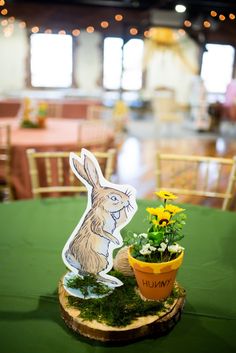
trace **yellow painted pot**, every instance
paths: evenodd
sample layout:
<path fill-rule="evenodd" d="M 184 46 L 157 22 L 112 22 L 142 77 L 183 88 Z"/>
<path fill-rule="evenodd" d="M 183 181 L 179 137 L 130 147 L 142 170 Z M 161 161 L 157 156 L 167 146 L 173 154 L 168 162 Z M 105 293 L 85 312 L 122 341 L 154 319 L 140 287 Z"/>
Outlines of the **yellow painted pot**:
<path fill-rule="evenodd" d="M 175 259 L 168 262 L 158 263 L 149 263 L 140 261 L 132 257 L 130 251 L 131 249 L 129 247 L 128 255 L 128 259 L 131 266 L 133 268 L 137 283 L 140 291 L 143 296 L 148 299 L 157 300 L 166 299 L 170 295 L 173 288 L 177 272 L 183 261 L 184 252 L 182 251 L 180 255 Z"/>

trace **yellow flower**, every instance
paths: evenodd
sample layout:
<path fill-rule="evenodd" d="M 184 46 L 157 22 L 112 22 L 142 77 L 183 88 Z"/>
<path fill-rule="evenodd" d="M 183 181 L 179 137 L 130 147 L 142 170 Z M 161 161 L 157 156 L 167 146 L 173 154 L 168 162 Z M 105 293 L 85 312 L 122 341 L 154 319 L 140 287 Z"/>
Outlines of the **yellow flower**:
<path fill-rule="evenodd" d="M 164 208 L 161 206 L 162 207 L 150 208 L 146 208 L 146 210 L 150 215 L 157 216 L 161 213 L 159 212 L 163 212 Z"/>
<path fill-rule="evenodd" d="M 157 209 L 149 207 L 147 208 L 146 209 L 146 210 L 149 214 L 154 215 L 156 215 L 155 210 Z"/>
<path fill-rule="evenodd" d="M 154 225 L 157 225 L 161 227 L 164 227 L 170 224 L 176 222 L 173 220 L 171 220 L 171 216 L 170 212 L 165 212 L 164 208 L 163 210 L 161 210 L 159 208 L 158 215 L 157 214 L 158 218 L 159 219 L 153 219 L 152 222 Z"/>
<path fill-rule="evenodd" d="M 175 215 L 177 213 L 185 211 L 185 209 L 179 207 L 171 204 L 167 204 L 165 207 L 165 211 L 167 211 L 171 213 L 169 214 Z"/>
<path fill-rule="evenodd" d="M 172 193 L 168 191 L 164 190 L 160 190 L 159 192 L 155 192 L 155 193 L 157 196 L 166 200 L 173 200 L 177 198 L 177 196 L 176 196 Z"/>

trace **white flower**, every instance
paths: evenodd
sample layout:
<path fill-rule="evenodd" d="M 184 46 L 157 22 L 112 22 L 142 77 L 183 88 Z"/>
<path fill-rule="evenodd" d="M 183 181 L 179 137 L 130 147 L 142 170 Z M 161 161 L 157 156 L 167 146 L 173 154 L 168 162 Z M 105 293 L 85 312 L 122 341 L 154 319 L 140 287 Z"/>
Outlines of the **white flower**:
<path fill-rule="evenodd" d="M 143 245 L 141 250 L 139 252 L 143 255 L 147 255 L 151 254 L 151 252 L 156 250 L 157 249 L 149 244 L 151 243 L 146 243 L 148 244 Z"/>
<path fill-rule="evenodd" d="M 169 245 L 168 247 L 168 251 L 171 253 L 179 253 L 183 250 L 185 249 L 178 244 L 172 244 L 174 245 Z"/>
<path fill-rule="evenodd" d="M 133 237 L 136 238 L 137 236 L 137 234 L 135 233 L 133 233 Z"/>
<path fill-rule="evenodd" d="M 151 254 L 151 250 L 148 249 L 150 248 L 145 247 L 144 245 L 141 250 L 139 252 L 143 255 L 147 255 Z"/>
<path fill-rule="evenodd" d="M 179 253 L 185 250 L 185 248 L 179 245 L 179 250 L 178 251 Z"/>
<path fill-rule="evenodd" d="M 140 237 L 147 238 L 147 234 L 146 233 L 143 233 L 139 234 Z"/>
<path fill-rule="evenodd" d="M 157 249 L 159 252 L 164 252 L 166 250 L 167 246 L 167 244 L 163 242 L 159 245 L 161 246 Z"/>

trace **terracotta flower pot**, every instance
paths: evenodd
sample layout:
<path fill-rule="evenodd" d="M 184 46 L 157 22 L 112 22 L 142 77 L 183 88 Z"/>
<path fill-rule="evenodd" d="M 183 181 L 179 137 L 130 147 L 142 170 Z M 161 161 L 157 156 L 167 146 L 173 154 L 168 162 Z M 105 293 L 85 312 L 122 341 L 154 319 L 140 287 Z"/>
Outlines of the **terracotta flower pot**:
<path fill-rule="evenodd" d="M 130 264 L 134 271 L 135 276 L 141 293 L 144 297 L 148 299 L 157 300 L 166 299 L 170 295 L 173 288 L 177 272 L 183 260 L 184 252 L 182 251 L 180 255 L 175 259 L 168 262 L 158 263 L 149 263 L 140 261 L 132 257 L 129 248 L 128 255 L 128 259 Z"/>

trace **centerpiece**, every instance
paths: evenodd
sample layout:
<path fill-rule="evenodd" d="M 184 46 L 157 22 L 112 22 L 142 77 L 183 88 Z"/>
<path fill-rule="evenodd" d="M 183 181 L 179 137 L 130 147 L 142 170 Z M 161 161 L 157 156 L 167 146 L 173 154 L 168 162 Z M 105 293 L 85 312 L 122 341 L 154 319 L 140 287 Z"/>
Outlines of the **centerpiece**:
<path fill-rule="evenodd" d="M 73 172 L 87 188 L 87 206 L 82 217 L 68 239 L 62 251 L 62 259 L 68 271 L 59 282 L 58 291 L 62 317 L 68 327 L 76 332 L 92 339 L 103 341 L 123 342 L 132 341 L 147 336 L 167 334 L 180 319 L 185 297 L 185 291 L 179 285 L 174 286 L 174 276 L 183 258 L 184 249 L 176 242 L 182 238 L 181 230 L 185 222 L 185 216 L 182 208 L 166 203 L 175 196 L 163 190 L 158 195 L 164 198 L 164 204 L 156 208 L 148 208 L 150 226 L 147 233 L 133 234 L 128 239 L 129 245 L 129 260 L 134 269 L 136 278 L 116 269 L 113 260 L 113 251 L 120 248 L 115 257 L 122 251 L 123 239 L 120 232 L 131 220 L 137 210 L 135 190 L 132 186 L 114 184 L 105 179 L 98 162 L 93 154 L 86 149 L 82 149 L 80 157 L 74 153 L 70 153 L 70 165 Z M 162 275 L 160 279 L 152 277 L 158 273 Z M 145 291 L 154 288 L 154 295 Z M 143 275 L 139 280 L 138 271 Z M 128 256 L 126 250 L 126 261 L 128 265 Z M 137 291 L 137 282 L 141 290 Z M 172 273 L 166 275 L 167 269 Z M 164 294 L 160 292 L 164 287 Z M 143 273 L 149 276 L 145 278 Z"/>
<path fill-rule="evenodd" d="M 26 97 L 23 102 L 22 105 L 20 113 L 20 126 L 23 128 L 45 128 L 46 126 L 46 121 L 48 109 L 48 106 L 46 102 L 39 102 L 37 103 L 32 101 L 30 98 Z"/>
<path fill-rule="evenodd" d="M 147 207 L 148 217 L 150 225 L 146 233 L 137 234 L 133 233 L 128 235 L 125 243 L 129 245 L 128 256 L 129 263 L 133 269 L 141 293 L 146 299 L 158 300 L 165 299 L 169 296 L 173 289 L 177 272 L 183 260 L 184 254 L 184 248 L 177 243 L 183 238 L 182 229 L 185 224 L 186 217 L 184 209 L 167 202 L 178 198 L 173 194 L 164 190 L 154 193 L 163 200 L 163 204 L 155 208 Z"/>

